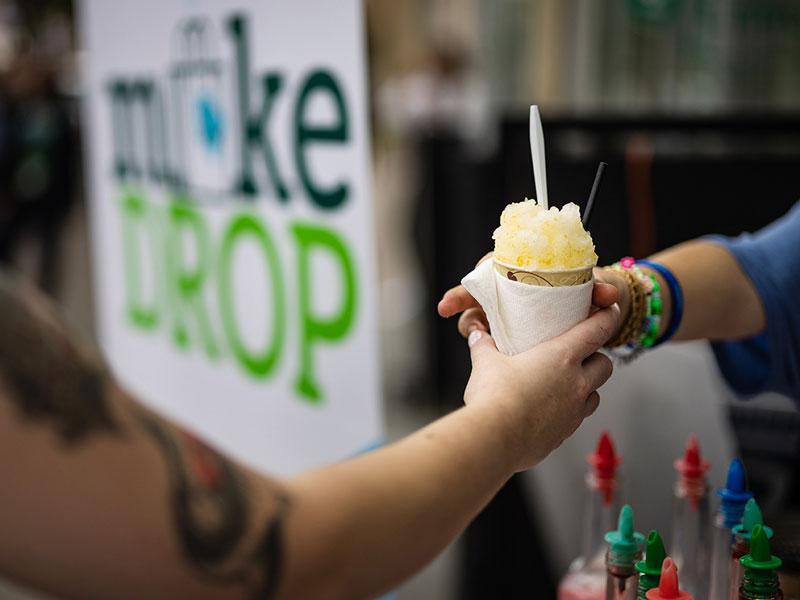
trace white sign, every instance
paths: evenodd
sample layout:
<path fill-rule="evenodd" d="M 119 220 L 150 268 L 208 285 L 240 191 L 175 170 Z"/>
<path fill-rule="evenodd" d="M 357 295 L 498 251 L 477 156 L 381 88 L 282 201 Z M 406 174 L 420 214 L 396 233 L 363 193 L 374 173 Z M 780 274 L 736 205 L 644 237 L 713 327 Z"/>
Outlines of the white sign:
<path fill-rule="evenodd" d="M 372 229 L 363 21 L 359 0 L 148 0 L 83 0 L 81 21 L 87 53 L 85 118 L 87 126 L 94 257 L 101 342 L 116 373 L 138 396 L 255 466 L 282 474 L 350 455 L 381 440 L 374 248 Z"/>

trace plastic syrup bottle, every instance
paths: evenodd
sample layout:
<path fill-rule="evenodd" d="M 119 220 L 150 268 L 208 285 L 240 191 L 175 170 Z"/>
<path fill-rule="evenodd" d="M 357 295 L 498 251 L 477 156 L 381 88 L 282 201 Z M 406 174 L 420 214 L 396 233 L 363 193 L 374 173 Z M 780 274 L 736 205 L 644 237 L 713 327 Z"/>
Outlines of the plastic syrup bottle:
<path fill-rule="evenodd" d="M 699 598 L 705 598 L 708 590 L 708 578 L 710 554 L 709 540 L 711 517 L 710 513 L 709 490 L 706 474 L 710 467 L 709 463 L 703 460 L 697 439 L 693 434 L 689 439 L 683 456 L 675 461 L 674 465 L 677 475 L 674 491 L 672 522 L 672 559 L 679 571 L 684 589 L 692 595 Z"/>
<path fill-rule="evenodd" d="M 580 556 L 573 561 L 558 587 L 558 600 L 604 600 L 606 592 L 606 575 L 604 533 L 614 528 L 615 520 L 619 512 L 619 501 L 617 468 L 621 461 L 614 448 L 613 442 L 608 432 L 602 432 L 595 452 L 587 456 L 589 467 L 585 480 L 585 507 L 581 551 Z"/>
<path fill-rule="evenodd" d="M 737 458 L 730 461 L 725 488 L 717 489 L 717 493 L 721 500 L 719 509 L 715 517 L 713 531 L 710 576 L 710 586 L 708 596 L 709 600 L 725 600 L 728 596 L 728 588 L 730 584 L 731 559 L 733 538 L 732 529 L 742 521 L 745 503 L 752 497 L 752 493 L 747 491 L 745 471 L 742 462 Z"/>
<path fill-rule="evenodd" d="M 648 591 L 646 595 L 646 600 L 693 600 L 693 596 L 689 593 L 680 589 L 678 578 L 678 570 L 672 559 L 668 557 L 663 562 L 659 587 Z"/>
<path fill-rule="evenodd" d="M 739 592 L 738 600 L 782 600 L 783 596 L 780 586 L 777 570 L 781 565 L 781 560 L 777 557 L 771 555 L 768 537 L 762 525 L 756 525 L 751 536 L 750 553 L 739 559 L 744 570 L 743 580 Z"/>
<path fill-rule="evenodd" d="M 636 600 L 637 592 L 637 573 L 634 565 L 642 558 L 641 547 L 645 537 L 633 529 L 633 509 L 628 505 L 624 505 L 619 514 L 617 529 L 606 533 L 605 537 L 608 547 L 606 554 L 606 600 Z"/>
<path fill-rule="evenodd" d="M 666 557 L 666 553 L 663 542 L 657 531 L 653 530 L 648 534 L 646 545 L 645 558 L 636 563 L 635 567 L 639 574 L 637 590 L 637 600 L 646 600 L 646 593 L 650 590 L 655 588 L 659 585 L 663 562 Z"/>
<path fill-rule="evenodd" d="M 734 542 L 732 548 L 731 575 L 729 589 L 729 600 L 735 600 L 739 599 L 739 589 L 742 583 L 743 575 L 743 568 L 740 562 L 741 558 L 749 553 L 751 537 L 756 526 L 760 525 L 767 538 L 771 539 L 773 535 L 772 529 L 764 525 L 762 512 L 755 499 L 752 498 L 746 502 L 742 524 L 733 527 Z"/>

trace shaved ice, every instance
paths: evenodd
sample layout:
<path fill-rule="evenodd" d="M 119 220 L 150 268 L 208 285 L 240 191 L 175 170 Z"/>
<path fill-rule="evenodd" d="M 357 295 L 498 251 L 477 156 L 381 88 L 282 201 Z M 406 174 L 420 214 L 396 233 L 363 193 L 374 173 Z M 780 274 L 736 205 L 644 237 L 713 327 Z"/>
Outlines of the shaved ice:
<path fill-rule="evenodd" d="M 586 268 L 594 266 L 598 259 L 591 236 L 583 227 L 579 207 L 573 203 L 568 203 L 561 208 L 553 207 L 546 209 L 533 200 L 509 204 L 501 214 L 500 225 L 494 232 L 495 248 L 494 257 L 495 261 L 522 269 L 537 271 L 561 271 Z"/>

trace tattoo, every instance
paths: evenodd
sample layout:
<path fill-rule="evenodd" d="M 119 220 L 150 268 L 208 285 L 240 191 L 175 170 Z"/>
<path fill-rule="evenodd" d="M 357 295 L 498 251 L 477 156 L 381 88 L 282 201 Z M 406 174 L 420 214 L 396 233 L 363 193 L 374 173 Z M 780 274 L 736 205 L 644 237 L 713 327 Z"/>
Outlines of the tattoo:
<path fill-rule="evenodd" d="M 106 400 L 107 370 L 101 359 L 88 344 L 81 343 L 76 336 L 71 336 L 59 320 L 54 309 L 41 295 L 0 273 L 0 376 L 9 387 L 11 401 L 25 418 L 34 421 L 50 421 L 63 441 L 73 443 L 95 432 L 118 433 L 118 428 L 113 419 Z"/>
<path fill-rule="evenodd" d="M 167 427 L 156 419 L 145 415 L 138 415 L 143 428 L 156 443 L 164 457 L 170 482 L 170 501 L 182 549 L 190 563 L 209 579 L 219 583 L 240 583 L 250 590 L 254 598 L 269 599 L 275 594 L 282 565 L 282 526 L 289 504 L 287 495 L 282 490 L 275 490 L 273 496 L 276 506 L 259 535 L 253 536 L 249 529 L 252 508 L 245 480 L 236 468 L 224 457 L 187 432 Z"/>
<path fill-rule="evenodd" d="M 264 575 L 260 585 L 256 589 L 253 597 L 265 600 L 269 600 L 275 596 L 283 566 L 283 525 L 289 506 L 289 497 L 284 491 L 275 497 L 278 501 L 276 511 L 264 528 L 260 543 L 256 548 L 252 558 L 255 563 L 261 565 Z"/>
<path fill-rule="evenodd" d="M 244 475 L 233 463 L 195 437 L 147 413 L 121 392 L 118 397 L 122 404 L 114 404 L 117 418 L 112 415 L 111 391 L 118 390 L 98 353 L 63 325 L 53 307 L 38 293 L 11 279 L 0 271 L 0 379 L 8 386 L 9 400 L 24 418 L 37 423 L 49 423 L 64 441 L 74 445 L 95 433 L 108 433 L 122 437 L 129 413 L 158 449 L 166 465 L 169 483 L 169 503 L 179 543 L 187 562 L 200 574 L 216 584 L 241 584 L 254 598 L 269 599 L 275 595 L 283 563 L 283 526 L 290 501 L 284 490 L 275 487 L 267 501 L 274 503 L 264 524 L 255 523 L 253 498 Z"/>

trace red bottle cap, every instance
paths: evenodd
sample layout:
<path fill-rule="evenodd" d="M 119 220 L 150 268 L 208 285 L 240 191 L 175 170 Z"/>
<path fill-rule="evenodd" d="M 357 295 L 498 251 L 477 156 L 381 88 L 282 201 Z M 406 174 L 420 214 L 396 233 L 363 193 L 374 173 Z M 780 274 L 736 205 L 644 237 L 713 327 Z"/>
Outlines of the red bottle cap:
<path fill-rule="evenodd" d="M 616 469 L 622 461 L 621 457 L 616 454 L 611 436 L 607 431 L 603 431 L 599 439 L 595 452 L 587 456 L 587 461 L 594 469 L 594 474 L 598 483 L 598 487 L 602 490 L 605 504 L 609 504 L 612 499 L 615 482 Z"/>
<path fill-rule="evenodd" d="M 610 478 L 614 476 L 616 471 L 616 467 L 621 463 L 621 458 L 616 454 L 611 436 L 607 431 L 603 431 L 598 441 L 597 447 L 595 452 L 587 456 L 588 463 L 594 467 L 597 476 L 603 478 Z"/>
<path fill-rule="evenodd" d="M 692 434 L 687 443 L 684 456 L 675 460 L 674 465 L 675 469 L 684 477 L 690 479 L 698 479 L 704 476 L 706 472 L 710 469 L 710 464 L 702 459 L 700 448 L 696 436 Z"/>
<path fill-rule="evenodd" d="M 659 587 L 650 590 L 646 592 L 647 600 L 693 600 L 693 597 L 688 593 L 679 589 L 677 568 L 671 558 L 668 557 L 663 560 Z"/>

